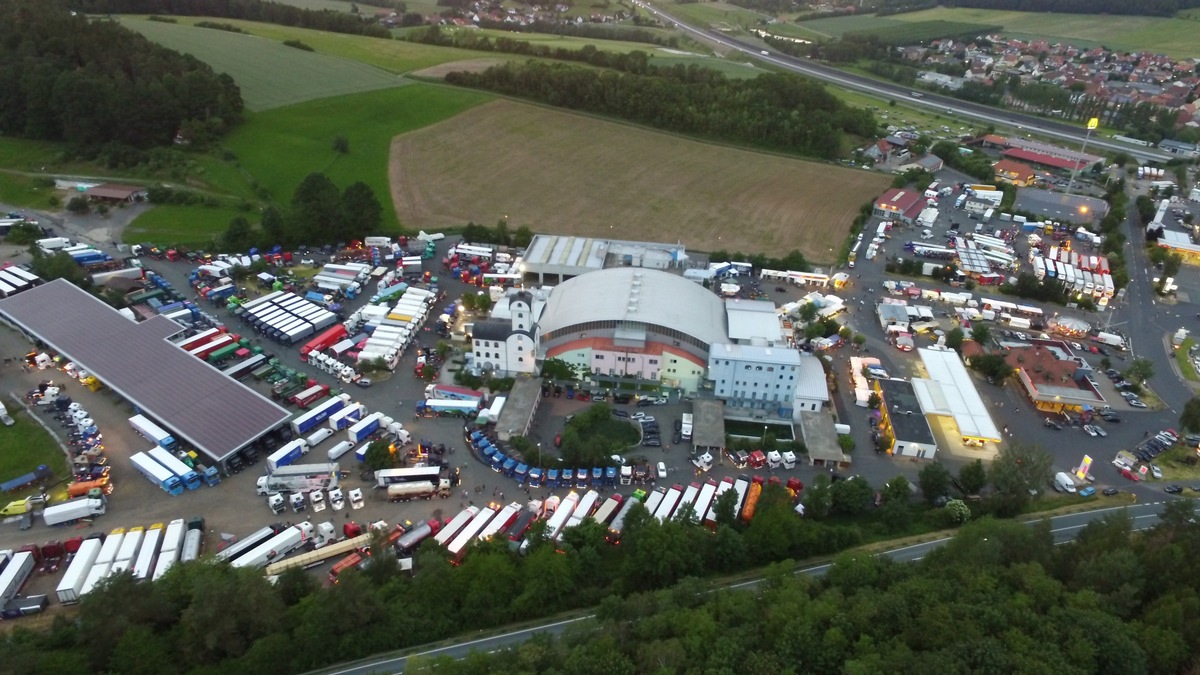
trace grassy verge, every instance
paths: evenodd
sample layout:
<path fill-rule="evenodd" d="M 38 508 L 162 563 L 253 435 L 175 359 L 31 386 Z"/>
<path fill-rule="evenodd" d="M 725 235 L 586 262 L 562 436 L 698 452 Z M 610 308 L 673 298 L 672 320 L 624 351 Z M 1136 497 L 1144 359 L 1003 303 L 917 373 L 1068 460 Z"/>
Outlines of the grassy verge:
<path fill-rule="evenodd" d="M 1174 357 L 1184 378 L 1190 381 L 1196 382 L 1200 382 L 1200 375 L 1198 375 L 1190 356 L 1190 349 L 1196 344 L 1192 338 L 1187 338 L 1174 353 Z"/>
<path fill-rule="evenodd" d="M 236 156 L 241 167 L 277 202 L 286 203 L 305 176 L 314 172 L 324 172 L 341 189 L 358 180 L 371 187 L 383 205 L 384 230 L 395 231 L 399 225 L 394 209 L 390 208 L 389 157 L 392 139 L 401 134 L 442 121 L 492 98 L 488 95 L 434 85 L 415 84 L 406 87 L 386 89 L 349 96 L 318 100 L 253 115 L 227 139 L 226 145 Z M 349 141 L 349 153 L 341 156 L 333 150 L 333 140 L 341 134 Z"/>
<path fill-rule="evenodd" d="M 37 466 L 46 465 L 52 470 L 57 481 L 69 479 L 70 473 L 65 455 L 49 432 L 30 416 L 26 409 L 10 398 L 6 398 L 3 402 L 16 423 L 11 427 L 0 427 L 0 480 L 9 480 L 34 470 Z M 0 496 L 4 504 L 38 492 L 39 488 L 35 486 Z M 52 495 L 56 492 L 66 492 L 62 488 L 51 491 Z"/>
<path fill-rule="evenodd" d="M 1163 471 L 1163 481 L 1195 481 L 1200 479 L 1200 463 L 1197 450 L 1178 443 L 1155 458 L 1154 463 Z"/>
<path fill-rule="evenodd" d="M 0 202 L 14 206 L 41 209 L 55 209 L 61 205 L 61 200 L 50 179 L 32 177 L 8 172 L 0 171 Z"/>
<path fill-rule="evenodd" d="M 243 214 L 252 224 L 257 222 L 257 213 L 246 213 L 232 206 L 209 207 L 199 206 L 161 205 L 150 209 L 136 218 L 123 232 L 124 241 L 134 243 L 146 241 L 173 246 L 180 245 L 192 248 L 207 248 L 213 238 L 223 233 L 232 219 Z"/>

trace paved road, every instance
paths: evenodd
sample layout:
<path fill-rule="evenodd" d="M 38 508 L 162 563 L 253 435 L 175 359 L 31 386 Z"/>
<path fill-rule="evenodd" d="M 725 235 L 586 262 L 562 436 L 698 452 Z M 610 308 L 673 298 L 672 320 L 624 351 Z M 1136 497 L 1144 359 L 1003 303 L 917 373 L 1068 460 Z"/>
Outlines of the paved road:
<path fill-rule="evenodd" d="M 463 658 L 473 651 L 490 652 L 515 646 L 538 634 L 558 635 L 571 626 L 585 623 L 595 617 L 589 614 L 581 617 L 553 622 L 493 636 L 475 639 L 443 647 L 427 649 L 405 656 L 388 656 L 337 666 L 318 672 L 322 675 L 378 675 L 386 673 L 403 673 L 411 657 L 431 658 L 444 657 Z M 1163 502 L 1117 507 L 1054 517 L 1050 519 L 1052 533 L 1056 544 L 1073 540 L 1083 528 L 1092 522 L 1123 510 L 1128 512 L 1133 521 L 1133 530 L 1148 529 L 1157 523 L 1163 509 Z M 879 553 L 897 562 L 912 562 L 920 560 L 934 550 L 943 546 L 953 539 L 948 537 L 923 543 L 900 547 Z M 797 570 L 797 574 L 819 577 L 827 573 L 832 564 L 823 564 Z M 723 589 L 755 590 L 765 579 L 758 578 L 727 585 Z M 1040 522 L 1032 519 L 1029 524 Z"/>
<path fill-rule="evenodd" d="M 777 66 L 818 79 L 835 83 L 848 88 L 873 94 L 907 99 L 908 103 L 957 114 L 995 124 L 1024 127 L 1026 131 L 1035 132 L 1041 135 L 1082 142 L 1086 132 L 1081 126 L 1051 121 L 1042 118 L 997 109 L 931 93 L 923 93 L 921 98 L 911 98 L 912 88 L 853 74 L 805 59 L 793 57 L 774 52 L 764 53 L 761 46 L 735 39 L 719 31 L 693 26 L 647 3 L 635 0 L 635 4 L 681 30 L 707 42 L 713 42 L 744 53 Z M 1090 147 L 1122 152 L 1142 160 L 1165 161 L 1173 157 L 1159 150 L 1118 143 L 1094 135 L 1089 141 Z"/>

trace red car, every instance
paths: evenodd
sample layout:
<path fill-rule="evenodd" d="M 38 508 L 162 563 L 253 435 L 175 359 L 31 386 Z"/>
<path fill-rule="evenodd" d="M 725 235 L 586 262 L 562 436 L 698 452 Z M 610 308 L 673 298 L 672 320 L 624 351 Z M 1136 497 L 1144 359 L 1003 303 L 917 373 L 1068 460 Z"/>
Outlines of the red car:
<path fill-rule="evenodd" d="M 1138 474 L 1134 472 L 1129 469 L 1121 469 L 1121 475 L 1128 479 L 1136 482 L 1141 480 L 1141 478 Z"/>
<path fill-rule="evenodd" d="M 561 434 L 556 434 L 555 438 L 554 439 L 554 444 L 556 448 L 561 446 L 562 437 Z"/>

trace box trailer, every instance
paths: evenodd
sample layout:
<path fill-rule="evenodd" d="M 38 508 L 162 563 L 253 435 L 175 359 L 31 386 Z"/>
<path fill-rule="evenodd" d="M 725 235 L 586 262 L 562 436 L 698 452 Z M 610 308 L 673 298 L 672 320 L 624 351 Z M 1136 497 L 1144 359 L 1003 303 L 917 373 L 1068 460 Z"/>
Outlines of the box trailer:
<path fill-rule="evenodd" d="M 34 569 L 35 561 L 33 554 L 29 551 L 20 551 L 14 554 L 0 573 L 0 606 L 16 596 Z"/>
<path fill-rule="evenodd" d="M 711 528 L 716 528 L 716 501 L 723 493 L 734 488 L 734 483 L 733 478 L 725 477 L 718 485 L 714 493 L 711 505 L 701 520 Z M 735 518 L 736 516 L 736 508 L 735 510 Z"/>
<path fill-rule="evenodd" d="M 351 398 L 349 394 L 341 394 L 319 403 L 311 409 L 293 419 L 290 424 L 294 434 L 299 435 L 305 434 L 345 407 L 349 403 Z"/>
<path fill-rule="evenodd" d="M 305 389 L 290 397 L 289 402 L 294 404 L 302 408 L 306 408 L 307 406 L 316 402 L 329 393 L 330 389 L 329 385 L 321 384 L 316 384 Z"/>
<path fill-rule="evenodd" d="M 130 460 L 138 471 L 153 483 L 169 494 L 176 496 L 183 492 L 184 486 L 180 478 L 143 452 L 138 452 L 131 455 Z"/>
<path fill-rule="evenodd" d="M 84 519 L 92 518 L 99 515 L 103 515 L 106 511 L 105 499 L 99 498 L 84 497 L 48 507 L 43 510 L 43 518 L 47 525 L 52 526 L 74 523 Z"/>
<path fill-rule="evenodd" d="M 426 386 L 425 391 L 425 395 L 427 399 L 437 399 L 471 401 L 481 402 L 487 398 L 485 393 L 480 391 L 456 385 L 448 384 L 431 384 Z"/>
<path fill-rule="evenodd" d="M 215 558 L 219 561 L 231 561 L 260 545 L 277 534 L 281 528 L 276 525 L 263 527 L 247 536 L 240 539 L 234 543 L 216 553 Z"/>
<path fill-rule="evenodd" d="M 157 462 L 181 480 L 187 490 L 197 490 L 201 485 L 201 480 L 199 475 L 175 456 L 164 449 L 158 447 L 150 449 L 147 453 L 151 459 Z"/>
<path fill-rule="evenodd" d="M 379 430 L 384 416 L 382 412 L 375 412 L 352 425 L 347 431 L 347 438 L 353 445 L 361 442 Z"/>
<path fill-rule="evenodd" d="M 158 551 L 164 528 L 163 523 L 155 523 L 146 530 L 141 546 L 132 568 L 135 580 L 142 581 L 152 574 L 156 555 Z"/>
<path fill-rule="evenodd" d="M 156 424 L 152 422 L 143 415 L 139 414 L 129 418 L 129 422 L 133 429 L 145 438 L 158 446 L 168 450 L 173 450 L 176 444 L 176 440 L 168 433 Z"/>
<path fill-rule="evenodd" d="M 395 469 L 387 469 L 375 471 L 376 488 L 386 488 L 391 485 L 415 482 L 428 482 L 436 484 L 441 478 L 441 468 L 435 466 Z"/>
<path fill-rule="evenodd" d="M 308 442 L 304 439 L 296 439 L 281 447 L 267 457 L 267 463 L 268 471 L 275 471 L 280 468 L 293 463 L 309 452 Z"/>
<path fill-rule="evenodd" d="M 461 531 L 463 527 L 479 513 L 479 509 L 473 506 L 469 506 L 456 515 L 435 535 L 434 540 L 440 545 L 445 546 Z"/>
<path fill-rule="evenodd" d="M 102 581 L 110 575 L 112 563 L 102 563 L 98 562 L 91 567 L 79 592 L 80 597 L 87 595 Z"/>
<path fill-rule="evenodd" d="M 120 546 L 114 559 L 115 561 L 132 563 L 137 555 L 143 540 L 145 532 L 143 527 L 138 526 L 131 528 L 125 533 Z"/>
<path fill-rule="evenodd" d="M 465 554 L 468 544 L 476 540 L 477 536 L 497 514 L 497 510 L 490 506 L 484 508 L 459 531 L 446 547 L 455 565 L 461 561 Z"/>
<path fill-rule="evenodd" d="M 305 521 L 287 528 L 252 550 L 232 561 L 231 565 L 236 568 L 259 568 L 287 555 L 313 538 L 314 528 L 310 522 Z"/>
<path fill-rule="evenodd" d="M 337 431 L 348 428 L 358 421 L 366 410 L 364 405 L 356 403 L 345 407 L 329 415 L 328 420 L 328 425 L 331 430 Z"/>
<path fill-rule="evenodd" d="M 101 538 L 88 538 L 83 540 L 79 548 L 74 555 L 56 589 L 56 596 L 60 604 L 68 605 L 79 602 L 82 588 L 93 566 L 102 546 Z"/>
<path fill-rule="evenodd" d="M 186 526 L 183 519 L 174 519 L 165 528 L 161 547 L 151 580 L 156 581 L 169 571 L 180 558 L 184 541 Z"/>

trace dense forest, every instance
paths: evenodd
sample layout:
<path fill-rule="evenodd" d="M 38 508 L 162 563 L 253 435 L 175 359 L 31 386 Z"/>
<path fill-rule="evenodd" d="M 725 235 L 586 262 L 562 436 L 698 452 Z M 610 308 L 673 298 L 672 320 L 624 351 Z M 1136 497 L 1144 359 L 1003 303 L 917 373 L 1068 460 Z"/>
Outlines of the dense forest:
<path fill-rule="evenodd" d="M 111 21 L 89 19 L 66 10 L 63 4 L 45 0 L 10 0 L 0 3 L 0 88 L 5 94 L 0 100 L 0 134 L 34 139 L 67 141 L 78 148 L 98 149 L 104 146 L 143 148 L 170 144 L 180 131 L 192 143 L 203 144 L 218 137 L 239 121 L 244 108 L 239 89 L 228 75 L 216 75 L 208 65 L 155 44 Z"/>
<path fill-rule="evenodd" d="M 1181 10 L 1200 6 L 1200 0 L 1139 0 L 1135 3 L 1124 0 L 943 0 L 943 6 L 1012 11 L 1047 12 L 1086 14 L 1142 15 L 1171 17 Z"/>
<path fill-rule="evenodd" d="M 304 9 L 296 6 L 260 0 L 77 0 L 70 5 L 75 9 L 94 14 L 143 14 L 214 17 L 254 21 L 340 33 L 363 35 L 391 39 L 391 33 L 370 15 L 363 16 L 341 11 Z"/>
<path fill-rule="evenodd" d="M 206 562 L 177 565 L 160 582 L 136 584 L 128 573 L 110 580 L 83 600 L 77 618 L 59 618 L 45 634 L 28 631 L 17 624 L 2 644 L 5 671 L 29 675 L 98 672 L 134 675 L 292 673 L 549 614 L 565 608 L 595 606 L 597 621 L 555 643 L 543 637 L 509 651 L 438 664 L 447 673 L 625 673 L 664 672 L 996 674 L 1025 673 L 1186 673 L 1200 668 L 1200 534 L 1189 499 L 1169 502 L 1158 528 L 1133 533 L 1131 517 L 1120 512 L 1085 528 L 1075 543 L 1057 546 L 1049 524 L 1031 525 L 986 519 L 967 525 L 952 542 L 915 563 L 901 564 L 859 553 L 841 555 L 823 580 L 795 575 L 788 561 L 769 568 L 764 583 L 756 589 L 707 594 L 703 575 L 746 570 L 768 559 L 781 560 L 850 544 L 838 532 L 798 518 L 771 485 L 762 512 L 744 529 L 723 523 L 715 533 L 683 522 L 660 523 L 641 508 L 631 514 L 622 546 L 608 545 L 592 520 L 567 531 L 564 544 L 536 543 L 525 557 L 511 553 L 507 541 L 478 545 L 457 568 L 436 545 L 426 544 L 415 557 L 416 576 L 401 575 L 387 554 L 377 550 L 364 571 L 343 573 L 335 586 L 319 589 L 311 572 L 289 571 L 272 586 L 259 572 Z M 806 529 L 810 544 L 799 549 L 789 542 L 789 535 Z"/>
<path fill-rule="evenodd" d="M 666 67 L 650 66 L 646 55 L 638 51 L 622 56 L 621 73 L 590 68 L 534 62 L 501 64 L 481 73 L 454 72 L 445 77 L 448 83 L 532 99 L 546 104 L 610 116 L 674 132 L 831 160 L 840 155 L 846 133 L 868 138 L 876 132 L 876 124 L 869 111 L 848 107 L 815 82 L 789 74 L 765 74 L 749 80 L 728 79 L 718 72 L 694 65 Z M 613 56 L 595 50 L 595 54 L 612 66 Z"/>
<path fill-rule="evenodd" d="M 758 592 L 706 593 L 703 583 L 684 583 L 668 590 L 604 602 L 595 621 L 557 640 L 541 637 L 510 650 L 436 662 L 436 672 L 452 675 L 489 675 L 493 673 L 769 673 L 943 675 L 1038 673 L 1104 674 L 1193 673 L 1200 667 L 1200 527 L 1191 522 L 1191 499 L 1170 503 L 1166 523 L 1145 534 L 1132 533 L 1132 520 L 1124 513 L 1087 527 L 1076 543 L 1056 547 L 1049 527 L 985 521 L 966 527 L 952 543 L 914 564 L 899 564 L 867 555 L 843 555 L 823 580 L 794 575 L 788 565 L 772 568 Z"/>

